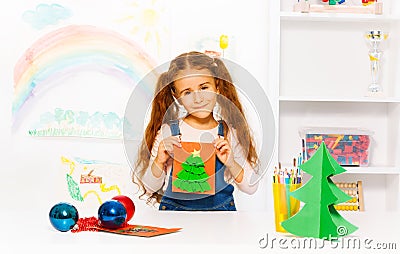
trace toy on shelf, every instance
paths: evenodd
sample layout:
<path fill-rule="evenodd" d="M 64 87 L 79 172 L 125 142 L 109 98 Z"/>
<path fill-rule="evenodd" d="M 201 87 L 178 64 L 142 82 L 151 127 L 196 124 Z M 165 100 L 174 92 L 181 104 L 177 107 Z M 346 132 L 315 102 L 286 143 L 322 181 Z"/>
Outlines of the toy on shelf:
<path fill-rule="evenodd" d="M 329 3 L 329 5 L 333 5 L 346 3 L 345 2 L 345 0 L 322 0 L 322 2 L 327 3 Z"/>
<path fill-rule="evenodd" d="M 370 68 L 372 79 L 372 81 L 368 88 L 368 96 L 381 97 L 383 96 L 382 87 L 379 83 L 380 79 L 380 67 L 382 55 L 383 53 L 380 47 L 384 41 L 386 41 L 388 37 L 388 33 L 378 30 L 370 30 L 365 33 L 365 39 L 370 47 L 370 49 L 368 53 L 370 61 Z"/>
<path fill-rule="evenodd" d="M 370 135 L 373 133 L 367 129 L 322 127 L 307 127 L 300 130 L 299 134 L 303 140 L 303 146 L 305 150 L 306 160 L 310 158 L 316 151 L 322 142 L 324 141 L 330 153 L 337 162 L 342 166 L 369 166 Z"/>
<path fill-rule="evenodd" d="M 363 6 L 367 6 L 377 2 L 377 0 L 363 0 L 361 1 Z"/>
<path fill-rule="evenodd" d="M 307 0 L 300 0 L 296 3 L 295 3 L 293 8 L 294 12 L 311 13 L 309 12 L 330 13 L 347 13 L 370 14 L 374 14 L 381 15 L 383 12 L 383 2 L 376 0 L 364 0 L 358 5 L 354 5 L 346 4 L 344 0 L 323 0 L 321 4 L 312 4 Z"/>
<path fill-rule="evenodd" d="M 359 181 L 355 182 L 341 182 L 335 183 L 338 187 L 348 195 L 352 198 L 351 199 L 345 202 L 335 205 L 336 210 L 349 211 L 365 211 L 364 206 L 363 189 L 362 185 L 362 181 Z"/>

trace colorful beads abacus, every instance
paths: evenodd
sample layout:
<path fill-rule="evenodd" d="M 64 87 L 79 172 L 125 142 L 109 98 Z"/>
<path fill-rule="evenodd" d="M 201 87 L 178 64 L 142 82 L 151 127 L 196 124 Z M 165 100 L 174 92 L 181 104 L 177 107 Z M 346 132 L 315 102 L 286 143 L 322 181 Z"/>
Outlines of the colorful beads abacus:
<path fill-rule="evenodd" d="M 336 210 L 347 211 L 364 211 L 364 203 L 363 196 L 362 181 L 358 181 L 355 183 L 341 182 L 335 183 L 340 189 L 348 195 L 352 197 L 351 199 L 344 203 L 339 204 L 334 206 Z"/>

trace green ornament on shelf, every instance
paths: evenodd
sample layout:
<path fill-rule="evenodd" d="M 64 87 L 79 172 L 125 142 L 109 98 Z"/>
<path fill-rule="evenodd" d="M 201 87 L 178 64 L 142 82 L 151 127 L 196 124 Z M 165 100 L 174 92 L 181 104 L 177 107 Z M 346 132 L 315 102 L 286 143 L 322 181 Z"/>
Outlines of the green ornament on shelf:
<path fill-rule="evenodd" d="M 329 0 L 329 5 L 336 5 L 337 4 L 337 0 Z"/>

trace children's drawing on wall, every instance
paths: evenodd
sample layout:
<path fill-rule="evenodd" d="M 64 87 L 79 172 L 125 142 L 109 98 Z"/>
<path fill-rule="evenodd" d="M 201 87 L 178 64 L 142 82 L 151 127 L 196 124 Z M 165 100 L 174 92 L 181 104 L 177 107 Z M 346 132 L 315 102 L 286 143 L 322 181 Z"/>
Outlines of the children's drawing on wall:
<path fill-rule="evenodd" d="M 110 199 L 115 196 L 120 195 L 125 192 L 124 190 L 126 187 L 124 182 L 121 182 L 121 179 L 129 178 L 129 166 L 121 164 L 98 160 L 88 160 L 77 157 L 72 157 L 61 156 L 61 161 L 64 171 L 66 174 L 66 191 L 69 197 L 76 201 L 97 205 L 102 204 L 106 200 Z"/>
<path fill-rule="evenodd" d="M 52 25 L 56 25 L 69 18 L 72 16 L 72 11 L 65 7 L 59 4 L 38 4 L 35 10 L 27 10 L 22 14 L 22 18 L 25 22 L 29 24 L 35 29 L 39 30 Z"/>
<path fill-rule="evenodd" d="M 34 107 L 38 99 L 56 86 L 69 78 L 73 77 L 85 72 L 97 73 L 115 78 L 125 86 L 131 89 L 138 83 L 145 74 L 154 68 L 155 63 L 149 55 L 131 39 L 112 30 L 88 25 L 70 25 L 55 30 L 46 34 L 33 43 L 22 55 L 14 67 L 14 95 L 12 108 L 13 122 L 13 128 L 16 129 L 18 125 Z M 81 87 L 93 85 L 91 80 L 85 80 L 77 85 Z M 108 88 L 114 92 L 122 87 L 112 87 Z M 72 91 L 73 95 L 79 95 L 79 91 Z M 107 84 L 101 84 L 96 80 L 98 86 Z M 72 103 L 76 108 L 76 102 Z"/>
<path fill-rule="evenodd" d="M 124 117 L 120 117 L 117 113 L 113 112 L 104 113 L 97 111 L 93 113 L 90 113 L 86 111 L 76 111 L 68 109 L 57 108 L 52 112 L 46 112 L 41 115 L 38 122 L 34 123 L 28 131 L 28 135 L 36 137 L 86 137 L 93 138 L 116 139 L 123 139 L 123 128 L 127 128 L 125 136 L 126 139 L 134 140 L 138 140 L 141 138 L 138 130 L 133 130 L 132 124 Z M 125 124 L 124 121 L 128 121 Z"/>
<path fill-rule="evenodd" d="M 126 2 L 126 8 L 124 13 L 121 13 L 121 17 L 116 19 L 117 23 L 126 27 L 129 31 L 138 41 L 142 42 L 145 49 L 152 55 L 159 57 L 165 49 L 165 45 L 168 41 L 168 31 L 167 26 L 169 22 L 168 14 L 166 16 L 166 10 L 165 1 L 155 0 L 131 0 Z"/>

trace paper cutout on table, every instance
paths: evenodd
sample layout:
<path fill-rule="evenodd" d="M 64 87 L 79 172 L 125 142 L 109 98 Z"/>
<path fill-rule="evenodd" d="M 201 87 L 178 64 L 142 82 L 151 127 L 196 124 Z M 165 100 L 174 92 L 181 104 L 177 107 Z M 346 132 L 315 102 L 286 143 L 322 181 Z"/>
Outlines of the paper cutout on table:
<path fill-rule="evenodd" d="M 148 226 L 138 225 L 129 225 L 122 228 L 111 230 L 113 229 L 99 228 L 99 231 L 125 235 L 136 236 L 146 237 L 150 237 L 167 234 L 176 232 L 180 230 L 182 228 L 164 228 Z"/>
<path fill-rule="evenodd" d="M 53 31 L 44 35 L 32 44 L 22 55 L 19 59 L 14 68 L 14 95 L 12 108 L 13 126 L 15 129 L 21 114 L 25 114 L 33 108 L 31 99 L 38 98 L 39 94 L 47 92 L 51 88 L 57 85 L 62 80 L 88 70 L 107 74 L 120 80 L 129 87 L 135 87 L 149 71 L 153 70 L 156 65 L 155 61 L 151 59 L 145 51 L 129 38 L 112 30 L 110 30 L 99 27 L 87 25 L 71 25 Z M 144 95 L 153 96 L 153 90 L 150 85 L 138 87 Z M 82 82 L 82 87 L 86 84 Z M 110 89 L 116 89 L 111 86 Z"/>
<path fill-rule="evenodd" d="M 84 160 L 80 158 L 76 160 L 62 156 L 61 159 L 62 164 L 67 166 L 68 173 L 66 175 L 68 193 L 71 198 L 77 201 L 84 202 L 90 195 L 95 197 L 99 204 L 103 204 L 103 200 L 110 199 L 113 197 L 122 193 L 121 188 L 116 184 L 107 185 L 106 183 L 111 179 L 116 182 L 115 178 L 119 176 L 118 172 L 129 172 L 127 167 L 121 167 L 121 165 L 114 163 L 108 163 L 104 161 L 92 160 Z M 97 175 L 92 175 L 94 171 Z"/>
<path fill-rule="evenodd" d="M 106 113 L 98 112 L 91 113 L 84 111 L 75 111 L 67 109 L 56 108 L 53 113 L 51 112 L 46 112 L 41 115 L 39 121 L 31 126 L 31 128 L 28 132 L 29 136 L 48 137 L 87 137 L 113 139 L 121 139 L 123 138 L 131 140 L 139 138 L 139 133 L 134 131 L 131 123 L 124 117 L 119 117 L 117 113 L 111 112 Z"/>
<path fill-rule="evenodd" d="M 183 228 L 166 228 L 150 226 L 140 225 L 131 225 L 127 223 L 123 227 L 116 229 L 108 229 L 100 226 L 99 219 L 93 216 L 86 218 L 80 218 L 74 227 L 71 231 L 72 233 L 76 233 L 84 231 L 91 231 L 98 232 L 96 231 L 125 235 L 145 237 L 150 237 L 162 235 L 177 232 Z"/>
<path fill-rule="evenodd" d="M 174 146 L 174 157 L 172 177 L 172 191 L 177 192 L 199 194 L 215 194 L 215 150 L 213 144 L 209 143 L 185 142 L 181 142 L 182 148 Z"/>
<path fill-rule="evenodd" d="M 23 20 L 28 23 L 34 28 L 39 30 L 46 27 L 50 25 L 56 25 L 59 21 L 67 19 L 72 16 L 72 12 L 68 9 L 58 4 L 38 4 L 35 10 L 29 10 L 24 12 L 22 16 Z"/>
<path fill-rule="evenodd" d="M 346 170 L 339 165 L 328 152 L 326 145 L 323 142 L 320 147 L 310 159 L 300 166 L 302 170 L 312 176 L 310 180 L 305 183 L 302 187 L 291 193 L 293 197 L 305 203 L 302 209 L 293 216 L 281 223 L 282 227 L 289 232 L 297 236 L 310 237 L 325 239 L 331 239 L 337 237 L 342 237 L 352 233 L 358 228 L 346 220 L 338 213 L 334 207 L 335 204 L 342 203 L 352 198 L 346 194 L 335 185 L 329 177 L 345 172 Z"/>

